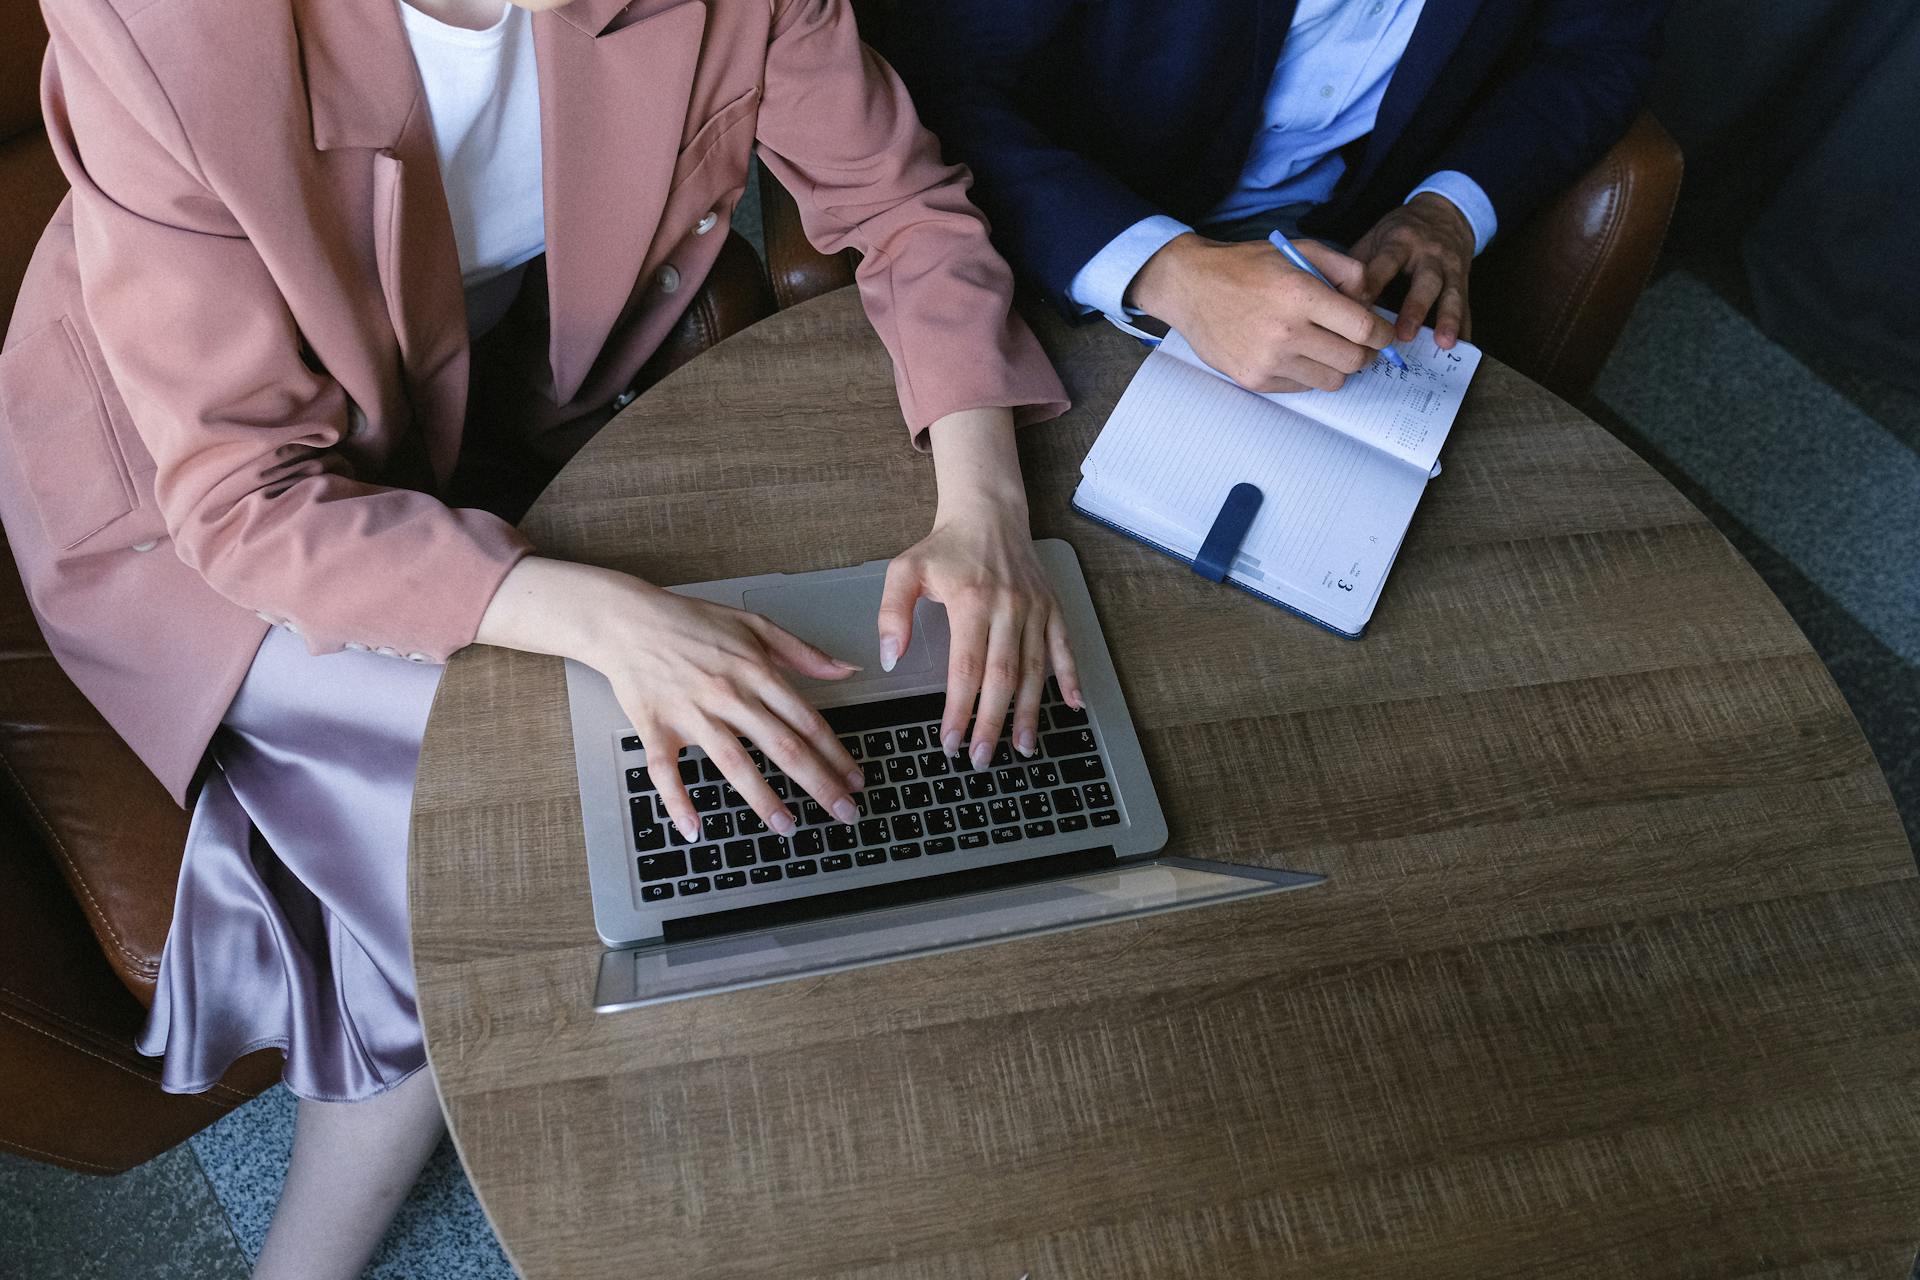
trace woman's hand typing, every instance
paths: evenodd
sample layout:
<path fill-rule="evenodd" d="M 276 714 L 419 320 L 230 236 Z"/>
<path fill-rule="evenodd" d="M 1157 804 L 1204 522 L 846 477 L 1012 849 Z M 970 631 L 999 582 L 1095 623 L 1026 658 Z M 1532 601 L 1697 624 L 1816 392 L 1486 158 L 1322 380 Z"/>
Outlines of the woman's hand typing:
<path fill-rule="evenodd" d="M 676 765 L 682 747 L 701 747 L 771 830 L 784 836 L 794 831 L 795 817 L 755 767 L 740 739 L 749 738 L 783 772 L 842 822 L 858 818 L 850 795 L 862 782 L 859 768 L 817 710 L 794 690 L 782 671 L 828 680 L 843 678 L 858 669 L 816 649 L 756 614 L 680 596 L 611 570 L 535 557 L 522 560 L 505 578 L 484 616 L 476 638 L 480 643 L 575 658 L 605 675 L 640 737 L 653 782 L 672 821 L 689 840 L 698 839 L 700 822 Z"/>
<path fill-rule="evenodd" d="M 890 566 L 878 622 L 883 667 L 890 669 L 911 643 L 914 603 L 923 596 L 946 606 L 950 635 L 947 699 L 941 726 L 941 746 L 949 755 L 958 752 L 971 717 L 970 758 L 979 767 L 991 756 L 1011 708 L 1013 745 L 1023 756 L 1034 753 L 1041 693 L 1050 670 L 1069 704 L 1083 705 L 1062 611 L 1033 550 L 1010 410 L 982 409 L 954 413 L 934 423 L 930 431 L 940 495 L 933 529 L 926 538 L 895 558 Z"/>

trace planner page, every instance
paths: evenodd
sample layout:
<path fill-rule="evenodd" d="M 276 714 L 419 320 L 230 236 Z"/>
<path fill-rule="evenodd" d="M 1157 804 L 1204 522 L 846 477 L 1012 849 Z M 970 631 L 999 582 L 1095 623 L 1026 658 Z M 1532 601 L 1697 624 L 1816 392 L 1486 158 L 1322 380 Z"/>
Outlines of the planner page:
<path fill-rule="evenodd" d="M 1350 377 L 1338 392 L 1312 391 L 1262 396 L 1269 402 L 1318 420 L 1433 475 L 1439 454 L 1482 356 L 1478 348 L 1462 341 L 1449 351 L 1438 348 L 1431 327 L 1423 327 L 1414 341 L 1394 345 L 1408 367 L 1401 371 L 1378 354 L 1370 365 Z M 1181 335 L 1171 331 L 1158 349 L 1230 382 L 1205 364 Z M 1376 308 L 1382 316 L 1392 320 L 1392 313 Z"/>
<path fill-rule="evenodd" d="M 1156 351 L 1143 363 L 1084 461 L 1075 506 L 1190 560 L 1196 555 L 1229 491 L 1243 480 L 1259 487 L 1264 498 L 1230 571 L 1232 578 L 1351 635 L 1365 625 L 1423 490 L 1427 474 L 1271 399 L 1251 394 L 1193 364 Z"/>

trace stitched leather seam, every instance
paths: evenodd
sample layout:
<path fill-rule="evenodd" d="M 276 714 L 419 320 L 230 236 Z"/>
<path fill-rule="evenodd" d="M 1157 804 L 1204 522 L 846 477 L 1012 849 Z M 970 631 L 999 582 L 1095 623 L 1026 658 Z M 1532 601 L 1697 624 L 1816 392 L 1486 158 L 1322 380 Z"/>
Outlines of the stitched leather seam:
<path fill-rule="evenodd" d="M 63 1164 L 77 1166 L 102 1173 L 111 1174 L 122 1172 L 120 1167 L 82 1160 L 56 1153 L 43 1150 L 6 1138 L 0 1138 L 0 1145 L 12 1150 L 43 1158 Z"/>
<path fill-rule="evenodd" d="M 157 975 L 157 964 L 147 961 L 126 947 L 90 889 L 86 879 L 69 854 L 63 842 L 27 789 L 4 752 L 0 752 L 0 769 L 4 769 L 21 797 L 54 847 L 87 901 L 91 913 L 111 939 L 114 947 L 122 954 L 137 973 L 148 976 Z"/>
<path fill-rule="evenodd" d="M 1633 179 L 1631 170 L 1613 158 L 1609 162 L 1608 209 L 1603 233 L 1582 268 L 1578 300 L 1570 308 L 1564 306 L 1551 329 L 1552 337 L 1548 346 L 1547 369 L 1555 370 L 1575 327 L 1572 318 L 1582 313 L 1599 277 L 1599 265 L 1604 261 L 1618 237 L 1619 228 L 1624 221 L 1619 212 L 1627 205 Z"/>
<path fill-rule="evenodd" d="M 124 1073 L 150 1084 L 158 1083 L 151 1076 L 86 1046 L 61 1036 L 46 1028 L 37 1026 L 1 1008 L 0 1017 L 16 1023 L 31 1032 L 53 1040 Z M 191 1099 L 201 1104 L 225 1112 L 222 1108 L 199 1094 L 184 1094 L 179 1096 Z"/>
<path fill-rule="evenodd" d="M 44 1016 L 59 1022 L 76 1034 L 87 1036 L 98 1035 L 96 1031 L 66 1014 L 39 1002 L 4 984 L 0 984 L 0 994 L 34 1010 Z M 235 1100 L 235 1104 L 249 1100 L 251 1096 L 244 1091 L 223 1082 L 216 1082 L 202 1092 L 216 1092 Z"/>

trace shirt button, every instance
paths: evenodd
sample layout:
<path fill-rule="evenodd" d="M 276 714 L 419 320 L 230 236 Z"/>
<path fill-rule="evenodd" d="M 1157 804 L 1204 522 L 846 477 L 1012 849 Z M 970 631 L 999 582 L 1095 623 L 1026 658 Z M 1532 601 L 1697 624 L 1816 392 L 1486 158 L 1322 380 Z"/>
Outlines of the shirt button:
<path fill-rule="evenodd" d="M 130 550 L 143 553 L 152 550 L 157 544 L 157 540 L 147 540 L 131 546 Z"/>
<path fill-rule="evenodd" d="M 1323 85 L 1320 91 L 1320 95 L 1323 99 L 1332 97 L 1335 91 L 1333 85 Z"/>
<path fill-rule="evenodd" d="M 717 214 L 710 211 L 699 220 L 694 229 L 694 235 L 703 236 L 711 232 L 717 224 L 718 220 Z"/>
<path fill-rule="evenodd" d="M 365 644 L 357 641 L 351 641 L 344 644 L 343 648 L 347 651 L 359 653 L 364 653 L 369 651 L 369 647 Z"/>
<path fill-rule="evenodd" d="M 616 396 L 612 403 L 612 407 L 617 411 L 623 409 L 632 403 L 637 398 L 638 392 L 635 388 L 629 388 Z"/>
<path fill-rule="evenodd" d="M 1382 12 L 1385 7 L 1383 3 L 1374 3 L 1369 11 L 1369 16 L 1377 16 Z"/>
<path fill-rule="evenodd" d="M 658 275 L 658 283 L 662 292 L 669 294 L 676 292 L 681 282 L 681 276 L 677 269 L 670 264 L 662 267 Z"/>

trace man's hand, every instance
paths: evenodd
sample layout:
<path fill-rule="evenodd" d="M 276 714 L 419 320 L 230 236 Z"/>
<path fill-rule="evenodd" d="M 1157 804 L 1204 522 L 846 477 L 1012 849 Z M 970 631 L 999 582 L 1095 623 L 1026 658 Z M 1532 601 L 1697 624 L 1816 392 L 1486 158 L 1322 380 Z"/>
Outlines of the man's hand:
<path fill-rule="evenodd" d="M 1203 360 L 1244 387 L 1261 392 L 1295 392 L 1309 389 L 1338 390 L 1347 376 L 1367 366 L 1377 351 L 1392 342 L 1392 328 L 1358 300 L 1363 281 L 1362 263 L 1316 243 L 1299 241 L 1300 252 L 1342 291 L 1337 293 L 1293 266 L 1267 242 L 1219 243 L 1188 233 L 1172 240 L 1144 264 L 1128 292 L 1127 302 L 1181 331 Z"/>
<path fill-rule="evenodd" d="M 1468 277 L 1476 243 L 1472 225 L 1452 202 L 1433 192 L 1422 192 L 1389 213 L 1352 247 L 1353 256 L 1365 265 L 1361 296 L 1372 302 L 1398 275 L 1407 274 L 1412 280 L 1399 314 L 1395 338 L 1401 342 L 1413 340 L 1432 309 L 1436 344 L 1447 350 L 1459 339 L 1472 337 L 1468 300 Z"/>

